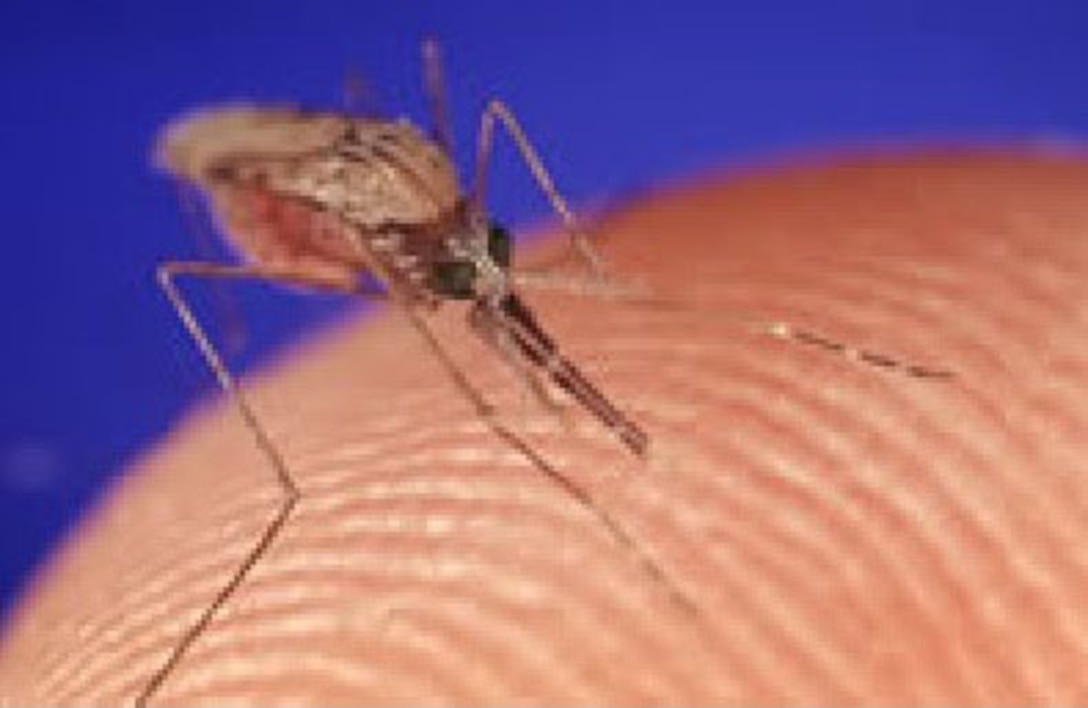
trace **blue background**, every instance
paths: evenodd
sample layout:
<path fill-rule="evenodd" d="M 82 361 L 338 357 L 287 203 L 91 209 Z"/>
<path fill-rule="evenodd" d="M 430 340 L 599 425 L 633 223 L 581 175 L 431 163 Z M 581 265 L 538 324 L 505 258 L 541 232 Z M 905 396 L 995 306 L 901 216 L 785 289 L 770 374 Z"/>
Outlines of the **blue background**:
<path fill-rule="evenodd" d="M 124 462 L 158 436 L 210 382 L 151 278 L 153 264 L 166 256 L 195 255 L 194 239 L 183 225 L 173 189 L 147 167 L 148 146 L 158 126 L 186 107 L 237 98 L 338 107 L 345 76 L 354 69 L 367 77 L 377 107 L 422 118 L 417 43 L 428 33 L 443 41 L 461 162 L 465 168 L 478 113 L 486 97 L 500 94 L 515 108 L 574 204 L 599 201 L 703 170 L 882 140 L 1068 141 L 1088 132 L 1088 2 L 957 2 L 950 0 L 827 2 L 770 0 L 648 3 L 581 0 L 454 2 L 116 2 L 7 2 L 0 9 L 0 200 L 0 309 L 0 608 L 9 607 L 18 587 L 64 529 L 115 479 Z M 329 298 L 277 298 L 258 293 L 244 296 L 254 345 L 248 361 L 296 335 L 304 324 L 336 317 L 344 306 Z M 544 216 L 544 207 L 507 147 L 493 178 L 495 211 L 514 224 Z"/>

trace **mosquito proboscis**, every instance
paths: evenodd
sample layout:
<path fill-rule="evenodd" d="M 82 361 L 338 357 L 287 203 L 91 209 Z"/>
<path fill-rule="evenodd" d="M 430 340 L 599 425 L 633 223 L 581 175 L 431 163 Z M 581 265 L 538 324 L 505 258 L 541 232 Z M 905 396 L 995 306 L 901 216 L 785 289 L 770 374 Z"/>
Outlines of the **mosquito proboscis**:
<path fill-rule="evenodd" d="M 247 259 L 239 264 L 171 260 L 158 266 L 158 281 L 224 392 L 229 396 L 273 469 L 283 494 L 280 506 L 235 572 L 181 638 L 135 700 L 143 706 L 155 695 L 271 546 L 302 496 L 294 475 L 175 282 L 179 275 L 215 280 L 263 280 L 364 295 L 364 274 L 382 285 L 381 294 L 397 306 L 466 400 L 490 430 L 597 519 L 679 606 L 695 614 L 697 607 L 624 527 L 585 490 L 497 416 L 494 406 L 452 358 L 429 324 L 427 315 L 449 300 L 468 303 L 468 328 L 508 366 L 543 404 L 552 405 L 542 382 L 549 380 L 608 430 L 631 457 L 645 460 L 653 444 L 647 432 L 570 361 L 521 295 L 521 289 L 531 287 L 636 301 L 646 295 L 611 281 L 591 240 L 585 235 L 514 114 L 501 101 L 490 101 L 480 118 L 473 183 L 467 193 L 461 189 L 451 158 L 452 140 L 437 44 L 423 43 L 424 77 L 435 128 L 429 137 L 407 122 L 358 117 L 344 112 L 313 112 L 291 107 L 232 105 L 192 113 L 169 125 L 156 145 L 156 165 L 205 195 L 222 232 Z M 568 253 L 580 266 L 581 275 L 515 272 L 511 266 L 512 244 L 508 230 L 489 218 L 485 203 L 486 179 L 496 125 L 505 129 L 569 235 Z M 922 378 L 947 375 L 852 347 L 779 322 L 758 328 L 765 333 Z"/>

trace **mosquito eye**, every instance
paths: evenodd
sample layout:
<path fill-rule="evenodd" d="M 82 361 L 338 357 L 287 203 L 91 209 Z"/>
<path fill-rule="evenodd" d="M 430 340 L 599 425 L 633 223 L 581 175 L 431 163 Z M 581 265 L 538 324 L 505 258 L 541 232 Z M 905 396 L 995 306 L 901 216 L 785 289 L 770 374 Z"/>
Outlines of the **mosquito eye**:
<path fill-rule="evenodd" d="M 471 299 L 475 294 L 474 285 L 476 278 L 476 265 L 470 261 L 438 261 L 432 266 L 431 275 L 431 286 L 434 291 L 445 296 L 456 299 Z"/>
<path fill-rule="evenodd" d="M 496 222 L 490 222 L 488 230 L 488 253 L 493 261 L 503 269 L 510 268 L 512 257 L 512 246 L 510 233 L 506 228 Z"/>

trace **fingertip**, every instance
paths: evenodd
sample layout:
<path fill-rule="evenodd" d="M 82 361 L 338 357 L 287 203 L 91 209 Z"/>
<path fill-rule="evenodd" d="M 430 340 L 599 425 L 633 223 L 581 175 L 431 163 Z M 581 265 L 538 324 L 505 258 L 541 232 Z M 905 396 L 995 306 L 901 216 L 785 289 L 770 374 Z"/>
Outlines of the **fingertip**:
<path fill-rule="evenodd" d="M 1088 640 L 1075 618 L 1084 598 L 1081 572 L 1088 492 L 1080 481 L 1084 455 L 1084 326 L 1088 165 L 1021 155 L 928 156 L 786 170 L 657 196 L 604 219 L 608 257 L 618 271 L 644 277 L 658 290 L 813 327 L 861 347 L 956 375 L 939 381 L 919 380 L 707 319 L 542 294 L 533 297 L 544 321 L 603 390 L 648 431 L 648 460 L 642 464 L 594 421 L 578 417 L 572 432 L 539 415 L 521 419 L 519 431 L 622 525 L 636 552 L 476 419 L 407 328 L 388 317 L 326 336 L 251 381 L 253 400 L 302 484 L 303 500 L 283 537 L 158 695 L 163 702 L 485 703 L 844 702 L 919 703 L 1082 702 L 1088 688 L 1079 678 Z M 277 505 L 271 472 L 231 411 L 216 405 L 195 416 L 147 456 L 55 562 L 14 622 L 0 657 L 0 696 L 30 704 L 127 703 L 231 573 Z M 464 344 L 460 361 L 514 399 L 501 368 L 474 366 L 477 351 Z M 452 315 L 435 326 L 452 342 L 464 324 Z M 675 588 L 693 609 L 679 612 L 668 588 Z"/>

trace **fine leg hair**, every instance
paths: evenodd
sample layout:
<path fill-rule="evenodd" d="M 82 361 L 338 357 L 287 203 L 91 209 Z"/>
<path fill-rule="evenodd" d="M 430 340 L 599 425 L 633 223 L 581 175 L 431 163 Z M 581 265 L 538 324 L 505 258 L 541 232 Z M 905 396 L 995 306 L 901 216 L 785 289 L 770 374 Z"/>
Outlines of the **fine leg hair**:
<path fill-rule="evenodd" d="M 453 133 L 449 116 L 447 95 L 439 43 L 431 37 L 424 40 L 421 46 L 423 69 L 424 89 L 432 119 L 432 128 L 435 139 L 448 156 L 452 157 L 454 148 Z"/>
<path fill-rule="evenodd" d="M 169 262 L 159 265 L 157 272 L 158 282 L 224 392 L 228 395 L 262 452 L 273 468 L 282 496 L 278 509 L 232 576 L 174 647 L 167 659 L 145 685 L 134 702 L 138 706 L 145 706 L 176 668 L 192 646 L 206 630 L 216 615 L 235 593 L 253 568 L 258 564 L 282 529 L 301 496 L 300 489 L 282 456 L 195 315 L 175 283 L 175 278 L 181 275 L 221 281 L 244 279 L 293 283 L 325 288 L 335 287 L 332 283 L 310 278 L 295 271 L 257 266 L 243 266 L 202 262 Z"/>
<path fill-rule="evenodd" d="M 487 172 L 493 147 L 494 120 L 499 121 L 513 140 L 536 182 L 549 201 L 553 209 L 561 218 L 569 237 L 569 252 L 582 259 L 592 275 L 600 279 L 604 278 L 605 265 L 604 261 L 580 226 L 574 214 L 556 187 L 553 180 L 520 124 L 510 109 L 499 100 L 491 100 L 481 115 L 478 135 L 474 178 L 471 196 L 473 206 L 482 213 L 486 196 L 486 186 Z"/>

